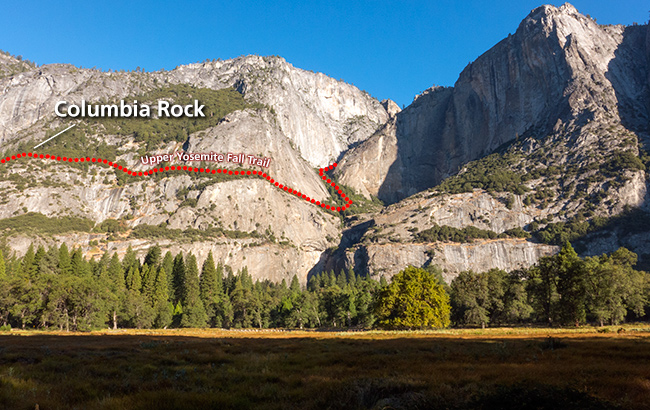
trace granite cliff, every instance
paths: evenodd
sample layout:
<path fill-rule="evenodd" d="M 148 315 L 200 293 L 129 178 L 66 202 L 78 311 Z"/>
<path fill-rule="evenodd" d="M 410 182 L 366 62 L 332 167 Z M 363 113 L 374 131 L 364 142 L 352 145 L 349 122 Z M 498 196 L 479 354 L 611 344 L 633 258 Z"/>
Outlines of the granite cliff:
<path fill-rule="evenodd" d="M 3 247 L 22 255 L 31 243 L 48 245 L 62 243 L 83 248 L 87 257 L 96 257 L 107 251 L 124 253 L 130 245 L 141 254 L 154 243 L 166 249 L 196 253 L 200 263 L 211 250 L 217 258 L 237 269 L 247 266 L 253 277 L 280 280 L 296 273 L 302 282 L 318 270 L 354 268 L 358 273 L 390 276 L 408 265 L 441 265 L 448 280 L 462 270 L 513 269 L 534 264 L 540 256 L 555 252 L 560 239 L 580 240 L 585 254 L 608 251 L 625 244 L 645 257 L 648 231 L 611 228 L 634 208 L 642 221 L 647 216 L 646 147 L 650 133 L 650 32 L 647 26 L 602 26 L 567 4 L 560 7 L 543 6 L 533 10 L 513 33 L 466 67 L 453 87 L 431 87 L 402 111 L 390 100 L 380 102 L 350 84 L 293 67 L 282 58 L 251 56 L 191 64 L 160 72 L 106 72 L 61 64 L 38 66 L 4 54 L 0 55 L 0 149 L 5 155 L 27 150 L 70 123 L 53 116 L 54 105 L 58 100 L 95 102 L 153 98 L 179 99 L 199 91 L 220 104 L 214 121 L 180 131 L 171 124 L 137 128 L 114 122 L 76 121 L 77 127 L 41 149 L 106 155 L 138 172 L 150 168 L 139 163 L 140 155 L 173 152 L 243 152 L 273 158 L 267 173 L 316 200 L 334 202 L 317 169 L 338 160 L 339 166 L 328 175 L 354 197 L 355 207 L 341 216 L 279 190 L 258 178 L 218 177 L 180 172 L 146 178 L 125 176 L 106 166 L 26 160 L 0 165 L 0 223 Z"/>
<path fill-rule="evenodd" d="M 561 128 L 567 138 L 570 133 L 580 133 L 582 128 L 589 123 L 623 124 L 626 128 L 647 132 L 647 64 L 644 40 L 647 36 L 647 26 L 601 26 L 591 19 L 582 15 L 570 4 L 561 7 L 543 6 L 532 11 L 515 32 L 466 67 L 452 88 L 433 87 L 420 95 L 388 125 L 345 155 L 337 172 L 341 181 L 366 195 L 374 195 L 387 202 L 392 203 L 438 184 L 445 178 L 458 173 L 467 162 L 480 158 L 507 144 L 529 137 L 538 138 L 555 133 Z M 377 167 L 358 167 L 359 159 L 375 160 Z M 376 157 L 379 151 L 384 157 Z"/>

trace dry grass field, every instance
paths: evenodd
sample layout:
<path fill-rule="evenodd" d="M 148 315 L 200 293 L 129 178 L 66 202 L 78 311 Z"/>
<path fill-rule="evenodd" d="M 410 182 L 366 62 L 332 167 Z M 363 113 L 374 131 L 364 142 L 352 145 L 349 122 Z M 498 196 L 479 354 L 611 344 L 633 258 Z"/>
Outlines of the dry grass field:
<path fill-rule="evenodd" d="M 183 330 L 145 331 L 110 331 L 79 334 L 29 331 L 0 333 L 0 409 L 106 409 L 230 409 L 324 409 L 329 408 L 376 409 L 526 409 L 639 409 L 650 408 L 650 327 L 627 325 L 624 332 L 617 332 L 618 326 L 599 332 L 594 328 L 566 329 L 514 329 L 454 330 L 423 332 L 350 332 Z"/>

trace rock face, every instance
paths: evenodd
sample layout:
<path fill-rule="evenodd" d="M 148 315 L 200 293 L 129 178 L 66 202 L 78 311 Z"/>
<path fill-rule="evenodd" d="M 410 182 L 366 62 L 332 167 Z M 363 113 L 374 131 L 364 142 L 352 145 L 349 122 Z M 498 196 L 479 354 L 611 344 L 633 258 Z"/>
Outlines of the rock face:
<path fill-rule="evenodd" d="M 209 88 L 221 88 L 233 85 L 249 99 L 265 104 L 274 108 L 281 130 L 297 147 L 302 157 L 314 167 L 324 167 L 337 160 L 341 153 L 352 144 L 366 139 L 389 118 L 387 111 L 377 100 L 352 85 L 331 78 L 321 73 L 314 73 L 295 68 L 280 57 L 267 57 L 249 56 L 227 61 L 187 65 L 174 70 L 168 78 L 169 82 L 188 83 Z"/>
<path fill-rule="evenodd" d="M 231 112 L 216 126 L 191 134 L 183 144 L 169 143 L 146 154 L 167 153 L 176 151 L 242 153 L 271 158 L 270 168 L 261 169 L 279 182 L 320 202 L 330 197 L 315 168 L 334 162 L 344 150 L 368 137 L 386 121 L 395 108 L 387 103 L 382 104 L 354 86 L 317 74 L 295 68 L 279 57 L 249 57 L 182 66 L 170 72 L 144 73 L 118 73 L 79 69 L 69 65 L 49 65 L 34 69 L 2 54 L 1 67 L 21 66 L 0 79 L 0 145 L 9 150 L 26 141 L 44 139 L 46 131 L 61 124 L 54 116 L 54 106 L 59 99 L 74 103 L 121 99 L 172 84 L 187 84 L 198 87 L 216 89 L 235 87 L 257 108 Z M 173 250 L 193 250 L 201 260 L 210 251 L 237 270 L 246 266 L 254 277 L 278 280 L 297 274 L 303 280 L 325 250 L 334 244 L 340 233 L 339 220 L 316 206 L 272 186 L 260 178 L 247 178 L 218 182 L 205 177 L 191 178 L 186 175 L 170 174 L 161 179 L 118 183 L 112 170 L 94 164 L 82 171 L 60 163 L 26 162 L 22 160 L 4 168 L 0 184 L 5 194 L 0 209 L 0 218 L 8 218 L 35 211 L 51 218 L 68 215 L 86 218 L 98 224 L 109 219 L 120 220 L 129 230 L 140 225 L 163 226 L 176 230 L 220 228 L 243 235 L 243 240 L 218 239 L 212 244 L 186 245 L 149 240 L 120 237 L 100 244 L 96 252 L 123 250 L 130 244 L 139 249 L 157 242 Z M 144 171 L 151 167 L 140 164 L 138 152 L 143 153 L 144 146 L 131 136 L 90 137 L 122 148 L 119 158 L 134 170 Z M 106 240 L 106 236 L 74 234 L 57 239 L 76 244 L 92 255 L 91 240 Z M 12 241 L 14 250 L 21 253 L 27 250 L 24 241 Z M 43 171 L 22 178 L 32 170 Z"/>
<path fill-rule="evenodd" d="M 339 234 L 339 220 L 318 207 L 287 193 L 259 178 L 247 178 L 216 182 L 207 177 L 193 178 L 172 173 L 157 181 L 150 179 L 117 186 L 114 171 L 94 164 L 87 170 L 72 169 L 61 163 L 48 164 L 38 160 L 27 162 L 16 162 L 6 170 L 8 179 L 0 182 L 6 203 L 0 206 L 0 220 L 29 212 L 37 212 L 52 218 L 62 215 L 72 215 L 90 219 L 98 224 L 109 219 L 122 220 L 130 229 L 144 224 L 154 226 L 162 224 L 168 228 L 183 231 L 189 229 L 205 230 L 214 227 L 254 235 L 255 240 L 244 235 L 242 241 L 216 237 L 214 242 L 187 244 L 181 237 L 178 244 L 165 239 L 159 244 L 165 249 L 191 251 L 200 259 L 205 258 L 210 250 L 222 261 L 237 270 L 246 266 L 254 277 L 280 280 L 297 274 L 305 282 L 307 273 L 319 260 L 321 253 L 331 246 Z M 190 136 L 187 142 L 189 152 L 243 152 L 272 157 L 271 167 L 264 170 L 278 180 L 316 199 L 323 200 L 329 197 L 315 171 L 293 149 L 267 110 L 247 110 L 230 113 L 218 126 Z M 97 252 L 125 251 L 129 244 L 143 253 L 157 240 L 139 240 L 123 237 L 99 245 Z M 59 240 L 92 252 L 90 241 L 106 239 L 106 235 L 59 236 Z M 35 169 L 40 170 L 30 178 L 30 189 L 19 190 L 11 181 L 12 176 L 23 175 Z M 21 253 L 27 250 L 28 244 L 12 240 L 12 248 Z M 147 166 L 139 165 L 136 158 L 130 158 L 134 169 L 147 170 Z"/>
<path fill-rule="evenodd" d="M 648 208 L 647 172 L 634 167 L 618 169 L 614 180 L 603 179 L 602 164 L 616 162 L 614 156 L 623 153 L 639 156 L 637 143 L 649 143 L 650 89 L 648 79 L 650 32 L 647 26 L 600 26 L 566 3 L 563 7 L 543 6 L 532 11 L 514 34 L 505 39 L 465 68 L 453 88 L 434 87 L 426 91 L 374 135 L 344 155 L 336 172 L 338 179 L 367 197 L 376 196 L 392 205 L 362 220 L 372 220 L 373 230 L 358 236 L 361 244 L 344 263 L 370 271 L 386 267 L 391 275 L 401 263 L 420 265 L 429 261 L 424 253 L 429 247 L 413 243 L 417 233 L 434 225 L 462 228 L 470 226 L 499 233 L 541 221 L 562 222 L 585 214 L 612 217 L 631 207 Z M 451 194 L 444 190 L 425 191 L 451 175 L 468 173 L 467 163 L 497 150 L 512 154 L 514 159 L 497 172 L 511 172 L 522 177 L 537 171 L 540 176 L 527 179 L 519 193 L 489 192 L 479 189 L 464 193 Z M 649 233 L 636 233 L 626 240 L 626 233 L 617 232 L 604 238 L 587 240 L 584 254 L 610 252 L 622 245 L 644 256 Z M 470 268 L 484 270 L 500 264 L 474 255 L 469 260 L 486 262 L 469 268 L 464 258 L 432 261 L 454 272 Z M 546 245 L 526 242 L 530 261 L 553 250 Z M 550 202 L 535 203 L 529 199 L 549 195 Z M 334 256 L 330 265 L 342 266 L 340 254 Z M 448 249 L 462 250 L 466 245 L 456 245 Z M 505 249 L 511 246 L 507 241 L 498 245 Z"/>
<path fill-rule="evenodd" d="M 27 129 L 41 120 L 52 120 L 55 102 L 63 99 L 72 102 L 119 99 L 138 94 L 161 85 L 182 83 L 200 87 L 216 89 L 235 87 L 250 100 L 272 107 L 283 132 L 297 147 L 302 157 L 314 167 L 322 167 L 334 162 L 349 145 L 366 139 L 387 120 L 388 114 L 380 102 L 352 85 L 335 80 L 322 74 L 300 70 L 278 57 L 247 56 L 232 60 L 200 63 L 182 66 L 170 72 L 144 73 L 112 73 L 81 69 L 68 65 L 47 65 L 35 70 L 0 79 L 0 143 L 14 139 L 19 131 Z"/>
<path fill-rule="evenodd" d="M 361 193 L 369 193 L 391 203 L 436 185 L 444 178 L 458 172 L 465 163 L 489 154 L 499 147 L 523 137 L 540 137 L 551 133 L 559 121 L 577 129 L 588 122 L 606 116 L 618 117 L 619 108 L 625 107 L 626 118 L 607 118 L 609 122 L 628 121 L 627 125 L 638 128 L 645 119 L 647 125 L 648 113 L 641 97 L 646 88 L 647 63 L 643 55 L 646 27 L 600 26 L 594 21 L 578 13 L 573 6 L 566 4 L 560 7 L 543 6 L 536 9 L 523 21 L 515 33 L 502 41 L 465 68 L 453 88 L 435 87 L 426 91 L 397 116 L 396 126 L 391 129 L 396 138 L 388 139 L 383 130 L 346 154 L 337 171 L 341 179 Z M 360 169 L 354 161 L 380 150 L 397 151 L 394 162 L 382 164 L 380 173 L 375 169 Z M 386 141 L 395 145 L 386 149 Z"/>
<path fill-rule="evenodd" d="M 0 220 L 37 212 L 51 218 L 72 216 L 90 219 L 99 229 L 102 221 L 116 219 L 123 230 L 117 233 L 79 232 L 57 235 L 37 235 L 25 230 L 0 239 L 20 255 L 31 243 L 80 245 L 87 257 L 97 257 L 106 251 L 124 253 L 130 245 L 142 256 L 150 245 L 159 244 L 164 250 L 193 252 L 201 262 L 211 250 L 217 259 L 237 269 L 247 267 L 254 278 L 277 280 L 297 275 L 304 284 L 310 272 L 353 267 L 359 274 L 392 276 L 407 265 L 440 264 L 448 281 L 462 270 L 513 269 L 529 266 L 558 248 L 529 240 L 505 237 L 505 231 L 579 218 L 612 217 L 633 206 L 648 211 L 647 171 L 640 158 L 640 143 L 650 144 L 650 32 L 647 26 L 601 26 L 566 3 L 562 7 L 542 6 L 532 11 L 515 32 L 463 69 L 454 87 L 433 87 L 423 92 L 403 111 L 390 99 L 380 102 L 350 84 L 294 67 L 281 58 L 252 56 L 186 65 L 167 72 L 101 72 L 60 64 L 37 67 L 0 53 L 0 144 L 6 152 L 30 146 L 63 123 L 53 116 L 55 103 L 121 99 L 180 84 L 215 90 L 233 88 L 243 95 L 248 107 L 229 113 L 218 123 L 151 149 L 134 135 L 103 133 L 85 126 L 84 143 L 117 147 L 117 160 L 138 172 L 150 168 L 139 163 L 139 155 L 178 151 L 243 153 L 272 158 L 270 167 L 262 169 L 279 182 L 317 201 L 327 201 L 330 195 L 316 168 L 339 162 L 332 179 L 368 198 L 376 196 L 390 205 L 344 219 L 258 178 L 223 178 L 179 172 L 144 178 L 124 178 L 105 166 L 24 159 L 0 166 Z M 647 255 L 648 232 L 636 230 L 632 236 L 620 229 L 610 234 L 592 235 L 585 253 L 611 251 L 621 244 Z M 436 226 L 490 230 L 494 239 L 476 239 L 468 243 L 424 242 L 417 233 Z"/>
<path fill-rule="evenodd" d="M 443 277 L 448 284 L 457 276 L 459 272 L 471 270 L 475 272 L 483 272 L 493 268 L 509 270 L 528 267 L 534 264 L 541 257 L 556 253 L 559 248 L 555 246 L 535 244 L 521 239 L 505 239 L 503 240 L 488 240 L 476 241 L 470 244 L 448 243 L 422 244 L 397 244 L 363 245 L 347 253 L 346 265 L 367 273 L 378 279 L 383 275 L 388 279 L 409 265 L 416 266 L 435 265 L 443 269 Z"/>
<path fill-rule="evenodd" d="M 368 199 L 372 195 L 376 196 L 379 189 L 383 184 L 391 186 L 396 185 L 401 185 L 401 180 L 394 177 L 394 174 L 389 175 L 388 171 L 391 165 L 399 161 L 397 145 L 396 130 L 397 119 L 393 117 L 368 140 L 360 145 L 358 149 L 352 149 L 345 155 L 337 168 L 345 169 L 342 173 L 337 173 L 339 180 L 344 184 L 353 188 Z"/>
<path fill-rule="evenodd" d="M 650 68 L 650 27 L 646 25 L 646 56 L 647 66 L 649 66 Z M 648 100 L 647 110 L 650 111 L 650 70 L 647 70 L 647 78 L 648 80 L 647 85 L 648 95 L 647 102 Z"/>

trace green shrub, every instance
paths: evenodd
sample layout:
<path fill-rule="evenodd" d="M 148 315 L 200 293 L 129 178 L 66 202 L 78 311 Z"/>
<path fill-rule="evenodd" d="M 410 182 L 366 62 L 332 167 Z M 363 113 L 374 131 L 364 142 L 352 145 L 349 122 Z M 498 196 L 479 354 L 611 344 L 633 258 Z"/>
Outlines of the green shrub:
<path fill-rule="evenodd" d="M 523 180 L 520 172 L 512 170 L 521 160 L 521 155 L 509 153 L 503 154 L 495 153 L 478 160 L 468 163 L 462 173 L 445 179 L 437 188 L 440 191 L 454 194 L 458 193 L 469 192 L 476 188 L 497 192 L 509 192 L 520 195 L 528 191 L 528 188 L 523 185 Z"/>
<path fill-rule="evenodd" d="M 490 230 L 483 230 L 473 226 L 468 226 L 461 229 L 444 225 L 442 226 L 435 224 L 430 228 L 422 231 L 414 235 L 417 241 L 426 243 L 431 242 L 445 241 L 450 242 L 459 242 L 461 243 L 470 242 L 474 239 L 492 239 L 508 237 L 529 237 L 528 233 L 519 228 L 510 229 L 502 234 L 498 234 Z"/>
<path fill-rule="evenodd" d="M 124 232 L 127 228 L 124 223 L 114 219 L 107 219 L 101 223 L 96 226 L 92 231 L 99 233 L 115 233 Z"/>
<path fill-rule="evenodd" d="M 534 229 L 538 226 L 531 224 L 531 228 L 535 237 L 541 242 L 560 246 L 567 242 L 573 242 L 581 238 L 590 233 L 602 230 L 616 230 L 619 237 L 623 237 L 644 232 L 650 231 L 650 214 L 642 210 L 636 209 L 630 209 L 616 216 L 608 218 L 602 217 L 594 217 L 589 220 L 584 220 L 585 217 L 592 214 L 591 212 L 582 212 L 570 219 L 564 222 L 550 223 L 540 229 Z"/>
<path fill-rule="evenodd" d="M 39 213 L 31 212 L 18 216 L 0 220 L 0 231 L 7 233 L 38 233 L 55 235 L 73 231 L 84 232 L 90 232 L 94 224 L 92 220 L 86 218 L 72 217 L 74 216 L 55 217 L 51 218 Z"/>
<path fill-rule="evenodd" d="M 527 232 L 520 227 L 516 227 L 516 228 L 509 229 L 504 232 L 505 235 L 510 237 L 527 238 L 531 237 L 531 233 Z"/>
<path fill-rule="evenodd" d="M 252 238 L 259 238 L 260 236 L 256 231 L 248 232 L 233 230 L 227 230 L 217 227 L 213 227 L 203 230 L 191 228 L 185 230 L 168 228 L 164 223 L 157 226 L 144 224 L 138 225 L 134 227 L 129 236 L 130 238 L 143 239 L 153 239 L 160 238 L 183 241 L 183 240 L 192 241 L 207 240 L 219 237 L 224 237 L 233 239 Z"/>
<path fill-rule="evenodd" d="M 641 159 L 629 151 L 615 153 L 609 160 L 600 166 L 600 172 L 607 177 L 613 177 L 620 176 L 623 171 L 628 170 L 645 170 L 646 168 Z"/>
<path fill-rule="evenodd" d="M 197 203 L 197 199 L 195 198 L 188 198 L 181 202 L 182 203 L 178 206 L 181 207 L 186 207 L 184 206 L 192 207 L 196 207 Z"/>

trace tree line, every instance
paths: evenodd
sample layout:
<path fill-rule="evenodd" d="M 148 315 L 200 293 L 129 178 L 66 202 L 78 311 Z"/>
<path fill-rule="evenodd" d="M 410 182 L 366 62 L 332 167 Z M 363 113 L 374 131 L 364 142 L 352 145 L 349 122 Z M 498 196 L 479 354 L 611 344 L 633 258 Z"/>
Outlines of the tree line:
<path fill-rule="evenodd" d="M 85 260 L 80 249 L 70 250 L 63 244 L 49 249 L 30 247 L 24 256 L 5 259 L 0 251 L 0 326 L 81 331 L 104 328 L 253 328 L 383 328 L 404 329 L 537 323 L 553 325 L 576 325 L 590 322 L 602 325 L 644 318 L 650 298 L 650 279 L 647 273 L 635 270 L 636 255 L 623 248 L 609 255 L 580 258 L 568 243 L 557 255 L 545 257 L 532 267 L 509 272 L 495 269 L 482 273 L 462 272 L 448 286 L 442 279 L 441 270 L 433 266 L 422 268 L 407 267 L 388 282 L 383 277 L 378 281 L 368 276 L 359 276 L 352 270 L 335 273 L 331 271 L 311 276 L 306 287 L 302 287 L 295 274 L 289 283 L 254 280 L 245 267 L 236 272 L 230 266 L 215 262 L 211 252 L 200 268 L 193 254 L 162 252 L 158 246 L 151 247 L 141 262 L 130 247 L 123 258 L 106 253 L 98 260 Z"/>
<path fill-rule="evenodd" d="M 451 282 L 452 320 L 458 325 L 479 325 L 483 327 L 489 324 L 537 323 L 567 325 L 577 325 L 592 323 L 600 325 L 621 323 L 627 319 L 636 320 L 643 319 L 650 310 L 650 274 L 633 269 L 637 262 L 637 255 L 623 247 L 612 253 L 592 257 L 580 258 L 570 244 L 566 243 L 557 255 L 540 258 L 537 264 L 527 269 L 516 270 L 509 273 L 495 269 L 483 273 L 463 272 Z"/>

